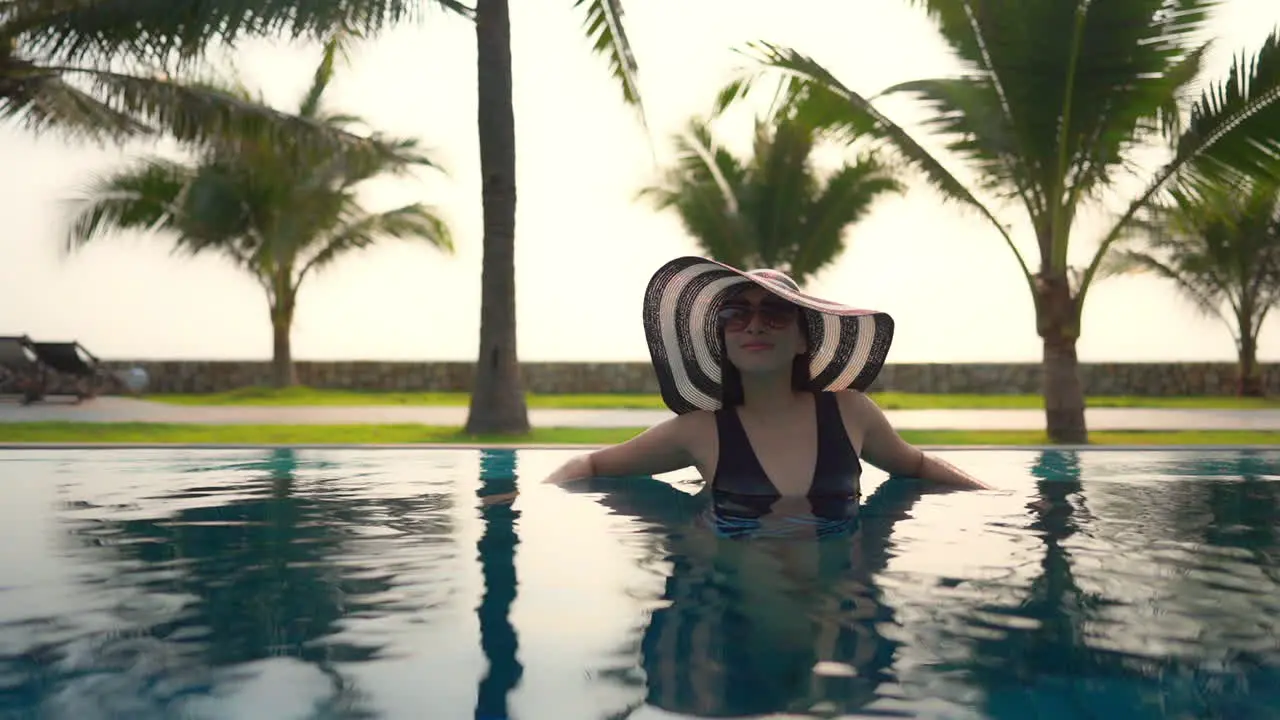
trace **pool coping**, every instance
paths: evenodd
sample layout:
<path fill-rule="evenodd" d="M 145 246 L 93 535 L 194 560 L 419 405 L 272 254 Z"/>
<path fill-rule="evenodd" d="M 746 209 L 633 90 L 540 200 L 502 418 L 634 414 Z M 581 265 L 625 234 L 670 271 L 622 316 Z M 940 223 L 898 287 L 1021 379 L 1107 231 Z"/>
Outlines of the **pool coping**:
<path fill-rule="evenodd" d="M 109 450 L 132 449 L 201 449 L 216 450 L 239 449 L 307 449 L 360 450 L 364 449 L 415 450 L 437 449 L 446 450 L 503 449 L 528 450 L 587 450 L 607 447 L 607 444 L 547 443 L 264 443 L 159 443 L 105 442 L 101 443 L 81 442 L 34 442 L 26 443 L 0 442 L 0 450 Z M 1147 451 L 1151 450 L 1186 451 L 1258 450 L 1280 452 L 1280 444 L 1177 444 L 1169 445 L 1135 444 L 1102 445 L 1040 444 L 1016 445 L 988 444 L 955 445 L 935 444 L 919 444 L 919 448 L 930 451 L 989 451 L 1008 450 L 1031 451 L 1061 450 L 1082 451 Z"/>

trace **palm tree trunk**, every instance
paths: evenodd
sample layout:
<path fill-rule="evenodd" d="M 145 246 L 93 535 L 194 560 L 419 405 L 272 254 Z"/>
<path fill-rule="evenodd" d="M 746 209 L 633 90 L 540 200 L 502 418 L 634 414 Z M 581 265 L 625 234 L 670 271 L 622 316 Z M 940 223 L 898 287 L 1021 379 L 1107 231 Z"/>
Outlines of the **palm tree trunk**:
<path fill-rule="evenodd" d="M 516 345 L 516 321 L 514 253 L 516 200 L 514 123 L 509 9 L 508 0 L 478 0 L 476 7 L 478 70 L 478 126 L 481 161 L 483 218 L 484 225 L 481 302 L 480 347 L 466 428 L 467 433 L 525 433 L 529 426 Z"/>
<path fill-rule="evenodd" d="M 1265 391 L 1257 361 L 1257 342 L 1252 332 L 1252 328 L 1241 326 L 1241 337 L 1238 347 L 1238 376 L 1237 391 L 1240 396 L 1249 397 L 1264 397 Z"/>
<path fill-rule="evenodd" d="M 271 318 L 273 333 L 272 379 L 273 385 L 278 388 L 290 387 L 297 384 L 297 380 L 291 352 L 291 331 L 293 312 L 292 301 L 284 300 L 271 308 Z"/>
<path fill-rule="evenodd" d="M 1039 284 L 1037 315 L 1038 330 L 1043 342 L 1043 396 L 1045 405 L 1047 434 L 1051 443 L 1087 444 L 1087 431 L 1084 414 L 1084 392 L 1080 377 L 1076 345 L 1079 336 L 1076 304 L 1065 275 L 1055 277 L 1042 275 Z"/>

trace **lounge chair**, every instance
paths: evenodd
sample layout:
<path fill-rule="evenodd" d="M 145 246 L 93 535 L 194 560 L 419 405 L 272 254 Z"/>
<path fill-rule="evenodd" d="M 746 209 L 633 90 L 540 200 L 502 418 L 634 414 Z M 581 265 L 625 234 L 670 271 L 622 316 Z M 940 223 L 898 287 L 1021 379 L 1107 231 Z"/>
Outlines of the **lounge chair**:
<path fill-rule="evenodd" d="M 33 342 L 33 348 L 39 360 L 58 374 L 72 380 L 73 395 L 79 400 L 89 399 L 97 396 L 108 377 L 101 365 L 99 359 L 78 343 L 74 342 Z"/>
<path fill-rule="evenodd" d="M 28 404 L 43 399 L 50 368 L 41 361 L 33 343 L 28 336 L 0 336 L 0 394 L 16 394 L 20 396 L 22 404 Z"/>

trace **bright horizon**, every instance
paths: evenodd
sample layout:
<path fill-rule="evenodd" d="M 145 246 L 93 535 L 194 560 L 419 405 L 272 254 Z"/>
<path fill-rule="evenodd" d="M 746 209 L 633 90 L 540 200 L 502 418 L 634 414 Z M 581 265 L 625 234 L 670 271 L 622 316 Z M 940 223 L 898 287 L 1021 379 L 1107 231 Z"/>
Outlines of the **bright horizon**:
<path fill-rule="evenodd" d="M 648 141 L 632 110 L 624 107 L 603 60 L 592 56 L 570 1 L 512 7 L 518 185 L 517 260 L 518 353 L 521 360 L 648 360 L 639 315 L 641 294 L 651 273 L 672 256 L 699 253 L 674 217 L 634 200 L 637 189 L 656 178 Z M 374 210 L 420 200 L 439 206 L 453 225 L 458 252 L 453 258 L 394 240 L 348 258 L 303 285 L 293 332 L 297 360 L 474 360 L 478 344 L 481 247 L 480 201 L 476 136 L 474 30 L 462 21 L 434 13 L 419 27 L 403 27 L 355 46 L 327 98 L 332 108 L 361 115 L 380 131 L 418 137 L 450 171 L 450 177 L 371 183 L 366 202 Z M 67 259 L 59 252 L 68 214 L 63 204 L 94 177 L 151 148 L 140 144 L 122 150 L 73 145 L 52 134 L 37 138 L 12 122 L 0 124 L 0 187 L 7 230 L 0 239 L 0 335 L 26 333 L 39 340 L 77 339 L 103 359 L 267 359 L 271 341 L 265 298 L 254 281 L 217 258 L 175 259 L 162 237 L 112 238 Z M 906 196 L 880 202 L 869 217 L 851 229 L 846 253 L 807 288 L 818 295 L 890 312 L 898 322 L 891 362 L 1039 361 L 1030 297 L 1007 248 L 988 226 L 913 180 Z M 732 51 L 755 39 L 790 45 L 826 64 L 843 82 L 868 95 L 902 80 L 952 74 L 957 70 L 924 15 L 901 0 L 867 0 L 856 10 L 843 3 L 795 0 L 786 14 L 764 0 L 705 0 L 697 5 L 653 0 L 628 3 L 627 25 L 640 67 L 640 82 L 659 164 L 670 160 L 670 138 L 691 114 L 706 112 L 715 92 L 745 60 Z M 1088 297 L 1079 352 L 1082 361 L 1235 360 L 1227 325 L 1201 316 L 1167 284 L 1150 278 L 1120 278 L 1095 284 Z M 319 48 L 256 40 L 233 55 L 245 82 L 283 109 L 294 109 L 319 57 Z M 1280 21 L 1280 5 L 1270 0 L 1235 0 L 1218 12 L 1207 80 L 1222 76 L 1233 54 L 1254 49 Z M 1106 223 L 1097 211 L 1076 225 L 1071 261 L 1086 263 Z M 1280 331 L 1273 316 L 1262 331 L 1259 360 L 1280 361 Z M 1025 214 L 1008 207 L 997 213 L 1029 252 Z M 720 139 L 740 151 L 749 140 L 746 117 L 724 127 Z M 897 102 L 884 108 L 913 131 L 921 114 Z M 1120 183 L 1110 205 L 1123 204 L 1145 177 Z"/>

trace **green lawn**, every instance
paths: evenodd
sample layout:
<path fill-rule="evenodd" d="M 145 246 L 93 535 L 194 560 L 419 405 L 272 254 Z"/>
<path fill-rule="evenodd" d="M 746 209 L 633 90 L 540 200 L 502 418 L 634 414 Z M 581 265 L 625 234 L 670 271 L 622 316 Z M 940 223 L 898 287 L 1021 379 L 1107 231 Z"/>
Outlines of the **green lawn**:
<path fill-rule="evenodd" d="M 0 442 L 21 443 L 292 444 L 439 444 L 609 444 L 625 441 L 643 428 L 580 429 L 576 428 L 542 428 L 522 436 L 468 436 L 457 427 L 412 425 L 223 425 L 112 423 L 33 422 L 0 424 Z M 1090 433 L 1094 445 L 1251 444 L 1280 445 L 1280 433 L 1239 431 L 1099 432 Z M 911 443 L 922 445 L 1033 445 L 1048 444 L 1043 431 L 919 431 L 905 430 L 900 434 Z"/>
<path fill-rule="evenodd" d="M 470 400 L 467 393 L 372 392 L 315 389 L 302 387 L 281 390 L 253 387 L 217 394 L 158 394 L 146 396 L 149 400 L 181 405 L 268 405 L 275 406 L 326 405 L 330 406 L 399 405 L 466 406 Z M 888 392 L 871 395 L 885 409 L 1039 409 L 1043 407 L 1042 397 L 1033 395 L 918 394 Z M 1090 407 L 1237 409 L 1280 408 L 1280 398 L 1196 397 L 1160 397 L 1098 396 L 1087 399 Z M 641 394 L 587 394 L 531 395 L 527 403 L 534 408 L 620 408 L 661 409 L 665 406 L 657 395 Z"/>

